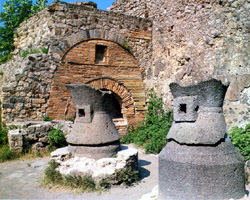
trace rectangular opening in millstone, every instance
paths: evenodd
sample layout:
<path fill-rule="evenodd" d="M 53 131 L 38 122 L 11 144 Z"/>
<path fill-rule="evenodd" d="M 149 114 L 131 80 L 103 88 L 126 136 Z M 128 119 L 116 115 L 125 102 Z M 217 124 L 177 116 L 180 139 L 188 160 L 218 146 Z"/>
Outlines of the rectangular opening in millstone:
<path fill-rule="evenodd" d="M 83 109 L 79 109 L 78 112 L 78 116 L 81 117 L 85 117 L 85 110 Z"/>
<path fill-rule="evenodd" d="M 180 104 L 180 111 L 179 109 L 180 113 L 186 113 L 187 111 L 187 105 L 185 104 Z"/>
<path fill-rule="evenodd" d="M 105 62 L 105 55 L 107 50 L 107 46 L 101 45 L 96 45 L 95 59 L 95 63 Z"/>

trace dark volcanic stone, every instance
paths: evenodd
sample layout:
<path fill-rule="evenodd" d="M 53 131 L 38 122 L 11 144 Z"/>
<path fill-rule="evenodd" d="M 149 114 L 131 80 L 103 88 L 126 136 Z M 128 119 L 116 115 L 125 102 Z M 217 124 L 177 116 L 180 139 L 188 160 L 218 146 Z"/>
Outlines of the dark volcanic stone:
<path fill-rule="evenodd" d="M 108 111 L 109 105 L 110 94 L 95 88 L 89 85 L 83 84 L 70 84 L 66 86 L 71 94 L 73 101 L 76 106 L 76 118 L 71 133 L 67 136 L 67 141 L 70 145 L 69 150 L 73 155 L 93 158 L 97 159 L 105 157 L 110 157 L 116 153 L 120 145 L 119 141 L 121 137 L 117 131 Z"/>
<path fill-rule="evenodd" d="M 164 200 L 208 200 L 222 200 L 232 198 L 238 199 L 245 195 L 244 174 L 244 159 L 235 148 L 230 141 L 223 142 L 216 147 L 194 146 L 180 145 L 172 141 L 168 143 L 159 156 L 159 199 Z"/>
<path fill-rule="evenodd" d="M 232 198 L 238 199 L 245 195 L 244 170 L 244 159 L 232 144 L 230 140 L 226 139 L 226 124 L 222 109 L 223 102 L 228 85 L 224 85 L 219 81 L 215 79 L 212 79 L 188 86 L 182 86 L 176 83 L 170 85 L 174 98 L 174 122 L 168 134 L 167 138 L 169 142 L 159 155 L 159 200 L 224 200 Z"/>

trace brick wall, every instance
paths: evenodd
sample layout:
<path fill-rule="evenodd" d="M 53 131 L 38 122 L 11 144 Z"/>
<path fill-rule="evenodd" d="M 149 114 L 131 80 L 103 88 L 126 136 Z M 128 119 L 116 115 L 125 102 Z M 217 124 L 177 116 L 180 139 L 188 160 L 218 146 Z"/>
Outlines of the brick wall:
<path fill-rule="evenodd" d="M 146 108 L 145 105 L 145 95 L 144 86 L 138 61 L 123 47 L 116 43 L 104 40 L 85 40 L 75 45 L 67 51 L 63 57 L 55 74 L 53 84 L 52 90 L 50 94 L 48 115 L 54 119 L 65 119 L 74 117 L 75 113 L 75 109 L 68 90 L 65 86 L 65 84 L 89 84 L 100 89 L 110 90 L 120 97 L 121 101 L 121 106 L 123 117 L 127 120 L 129 124 L 139 121 L 143 118 L 143 114 Z M 96 62 L 96 46 L 103 46 L 107 48 L 102 62 Z"/>

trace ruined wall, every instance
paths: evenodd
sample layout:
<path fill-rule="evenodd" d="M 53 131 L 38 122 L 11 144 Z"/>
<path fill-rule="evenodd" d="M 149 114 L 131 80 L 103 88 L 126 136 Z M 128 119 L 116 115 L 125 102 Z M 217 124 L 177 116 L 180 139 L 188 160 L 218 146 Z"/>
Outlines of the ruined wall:
<path fill-rule="evenodd" d="M 249 47 L 250 45 L 250 16 L 249 14 L 250 2 L 243 0 L 201 0 L 203 1 L 187 0 L 150 1 L 148 0 L 117 0 L 110 9 L 112 11 L 130 15 L 148 17 L 153 20 L 152 53 L 152 64 L 146 73 L 147 81 L 156 88 L 158 94 L 162 94 L 166 107 L 171 107 L 172 96 L 170 94 L 168 84 L 173 81 L 178 81 L 184 83 L 196 82 L 201 79 L 212 77 L 231 82 L 226 98 L 224 108 L 227 121 L 229 126 L 250 122 L 249 115 L 250 106 L 249 101 L 249 96 L 246 92 L 250 86 L 250 73 L 249 69 L 250 51 Z"/>
<path fill-rule="evenodd" d="M 17 30 L 18 36 L 15 40 L 15 44 L 16 48 L 13 59 L 9 62 L 0 66 L 0 70 L 4 73 L 1 77 L 1 96 L 3 111 L 2 113 L 4 122 L 35 120 L 41 120 L 43 116 L 47 115 L 48 107 L 49 93 L 51 89 L 55 73 L 58 68 L 60 60 L 64 53 L 73 45 L 83 40 L 90 39 L 98 39 L 110 41 L 119 44 L 130 51 L 130 52 L 139 63 L 142 75 L 144 70 L 148 65 L 151 49 L 151 38 L 152 22 L 149 20 L 98 10 L 96 8 L 96 4 L 83 2 L 71 4 L 60 2 L 54 2 L 44 10 L 28 19 L 25 23 L 24 21 Z M 48 54 L 42 53 L 33 55 L 29 54 L 26 58 L 21 57 L 24 50 L 40 49 L 42 47 L 48 48 Z"/>
<path fill-rule="evenodd" d="M 65 85 L 66 84 L 91 84 L 97 88 L 112 91 L 119 97 L 123 116 L 127 120 L 132 123 L 135 119 L 142 120 L 143 116 L 142 112 L 144 112 L 146 108 L 145 101 L 145 92 L 138 61 L 125 49 L 116 43 L 104 40 L 86 40 L 74 45 L 63 57 L 55 74 L 52 91 L 50 96 L 48 113 L 51 118 L 56 119 L 60 119 L 75 118 L 72 115 L 72 101 L 70 97 L 70 94 Z M 96 55 L 98 51 L 98 47 L 105 47 L 106 51 L 103 55 L 103 61 L 96 60 Z"/>

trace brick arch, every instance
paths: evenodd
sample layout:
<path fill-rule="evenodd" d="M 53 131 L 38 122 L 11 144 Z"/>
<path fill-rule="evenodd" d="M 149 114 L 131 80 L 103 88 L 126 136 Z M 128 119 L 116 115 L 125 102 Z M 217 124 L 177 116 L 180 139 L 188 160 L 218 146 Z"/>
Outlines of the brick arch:
<path fill-rule="evenodd" d="M 66 38 L 56 41 L 55 39 L 54 43 L 57 45 L 52 45 L 50 48 L 51 53 L 55 52 L 58 53 L 62 60 L 64 54 L 68 52 L 72 47 L 86 40 L 95 39 L 106 40 L 114 42 L 122 46 L 128 46 L 128 42 L 127 42 L 126 38 L 115 32 L 103 29 L 94 29 L 92 30 L 84 30 L 78 31 L 78 32 L 66 37 Z"/>
<path fill-rule="evenodd" d="M 108 78 L 102 78 L 98 79 L 92 80 L 86 83 L 89 84 L 99 89 L 106 89 L 113 92 L 120 97 L 121 101 L 121 107 L 122 111 L 121 111 L 123 115 L 126 120 L 129 119 L 135 115 L 135 107 L 133 98 L 131 94 L 127 88 L 122 84 L 115 80 Z"/>
<path fill-rule="evenodd" d="M 107 40 L 93 39 L 85 40 L 75 44 L 62 54 L 59 64 L 55 73 L 50 93 L 48 107 L 47 111 L 49 116 L 53 119 L 61 120 L 69 118 L 74 115 L 75 109 L 65 84 L 85 84 L 89 83 L 94 86 L 101 89 L 107 89 L 112 91 L 120 97 L 121 97 L 122 101 L 121 105 L 128 124 L 133 124 L 137 123 L 143 119 L 146 108 L 145 98 L 146 98 L 142 76 L 138 61 L 136 59 L 129 51 L 116 42 Z M 107 49 L 104 60 L 100 62 L 96 62 L 98 50 L 97 49 L 98 46 L 105 46 Z"/>

